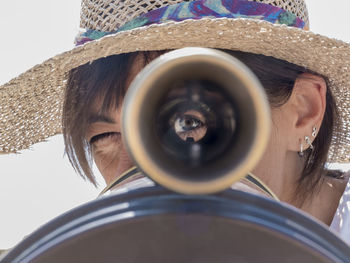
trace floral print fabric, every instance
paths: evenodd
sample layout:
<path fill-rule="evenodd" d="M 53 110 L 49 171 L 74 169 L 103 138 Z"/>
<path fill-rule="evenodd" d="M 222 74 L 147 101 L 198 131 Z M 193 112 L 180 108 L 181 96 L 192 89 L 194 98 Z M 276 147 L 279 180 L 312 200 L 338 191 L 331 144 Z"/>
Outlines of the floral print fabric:
<path fill-rule="evenodd" d="M 87 42 L 98 39 L 104 36 L 153 24 L 160 24 L 172 21 L 177 22 L 189 19 L 216 18 L 231 18 L 235 19 L 240 18 L 247 18 L 259 20 L 264 20 L 274 24 L 284 24 L 288 26 L 304 29 L 305 25 L 304 22 L 293 14 L 278 7 L 261 3 L 242 0 L 197 0 L 199 1 L 184 2 L 168 6 L 153 10 L 138 17 L 125 24 L 116 31 L 112 32 L 104 32 L 93 30 L 88 30 L 79 35 L 76 39 L 76 45 L 81 45 Z"/>

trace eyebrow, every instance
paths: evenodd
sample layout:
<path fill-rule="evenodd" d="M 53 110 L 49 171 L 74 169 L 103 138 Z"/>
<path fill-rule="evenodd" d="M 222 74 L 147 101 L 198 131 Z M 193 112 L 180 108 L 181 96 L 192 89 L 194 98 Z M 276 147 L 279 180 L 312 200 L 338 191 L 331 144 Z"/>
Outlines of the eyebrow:
<path fill-rule="evenodd" d="M 93 114 L 89 117 L 88 122 L 90 124 L 97 122 L 104 122 L 112 124 L 116 124 L 115 120 L 114 120 L 108 116 L 107 115 L 99 114 Z"/>

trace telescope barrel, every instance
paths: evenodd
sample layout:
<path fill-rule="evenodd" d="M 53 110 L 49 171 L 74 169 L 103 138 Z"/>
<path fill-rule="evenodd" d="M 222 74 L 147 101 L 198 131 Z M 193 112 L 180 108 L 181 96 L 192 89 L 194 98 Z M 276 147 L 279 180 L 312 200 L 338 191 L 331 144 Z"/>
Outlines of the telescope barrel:
<path fill-rule="evenodd" d="M 244 64 L 228 54 L 217 50 L 205 48 L 184 48 L 164 54 L 150 63 L 139 73 L 130 86 L 124 101 L 122 117 L 122 126 L 125 145 L 136 164 L 144 173 L 160 184 L 170 189 L 181 193 L 192 194 L 207 194 L 224 190 L 243 177 L 253 169 L 263 153 L 269 137 L 270 121 L 269 107 L 264 90 L 256 77 Z"/>

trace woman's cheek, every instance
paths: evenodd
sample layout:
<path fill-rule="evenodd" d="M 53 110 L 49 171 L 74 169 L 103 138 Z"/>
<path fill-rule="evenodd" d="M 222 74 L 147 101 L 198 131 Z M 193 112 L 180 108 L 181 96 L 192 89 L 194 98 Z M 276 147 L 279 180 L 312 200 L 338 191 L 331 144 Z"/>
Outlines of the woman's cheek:
<path fill-rule="evenodd" d="M 110 179 L 108 178 L 113 177 L 113 176 L 117 170 L 119 164 L 120 158 L 121 144 L 117 143 L 112 143 L 108 145 L 107 145 L 101 149 L 102 148 L 93 150 L 93 158 L 95 163 L 101 174 L 105 179 L 106 181 Z"/>

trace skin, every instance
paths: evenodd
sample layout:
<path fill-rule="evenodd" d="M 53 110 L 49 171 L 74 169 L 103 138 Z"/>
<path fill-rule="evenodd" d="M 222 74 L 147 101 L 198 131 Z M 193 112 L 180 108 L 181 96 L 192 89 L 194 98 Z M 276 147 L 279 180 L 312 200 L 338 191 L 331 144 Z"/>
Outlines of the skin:
<path fill-rule="evenodd" d="M 341 196 L 344 191 L 346 183 L 343 181 L 329 178 L 322 181 L 320 188 L 313 196 L 300 205 L 294 195 L 303 164 L 297 153 L 300 149 L 301 142 L 304 151 L 309 147 L 304 140 L 304 136 L 309 136 L 311 140 L 315 139 L 311 135 L 313 127 L 319 128 L 322 122 L 326 105 L 326 84 L 323 78 L 309 74 L 303 74 L 297 80 L 290 99 L 280 107 L 271 109 L 272 125 L 271 134 L 265 154 L 252 172 L 259 178 L 278 196 L 281 201 L 291 204 L 310 214 L 326 224 L 330 225 Z M 107 185 L 124 172 L 134 166 L 121 140 L 121 114 L 122 102 L 121 106 L 91 124 L 86 134 L 86 139 L 92 142 L 92 155 L 97 166 L 104 178 Z M 131 69 L 126 85 L 130 84 L 132 80 L 144 66 L 143 58 L 137 57 Z M 259 188 L 246 182 L 241 182 L 235 187 L 244 191 L 252 192 L 264 195 Z M 94 106 L 97 110 L 99 106 L 98 100 Z"/>

